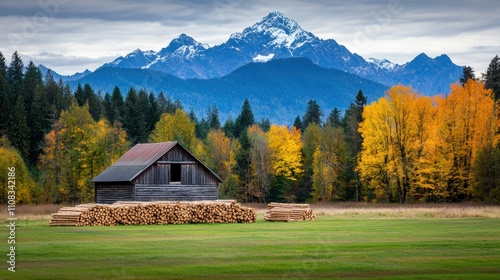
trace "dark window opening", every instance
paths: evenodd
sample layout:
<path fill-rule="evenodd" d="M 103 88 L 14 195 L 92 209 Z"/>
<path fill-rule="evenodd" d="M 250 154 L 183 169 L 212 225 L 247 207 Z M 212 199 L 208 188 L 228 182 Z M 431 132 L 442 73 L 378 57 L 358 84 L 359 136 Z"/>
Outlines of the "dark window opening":
<path fill-rule="evenodd" d="M 171 164 L 171 176 L 170 181 L 173 182 L 181 182 L 181 164 Z"/>

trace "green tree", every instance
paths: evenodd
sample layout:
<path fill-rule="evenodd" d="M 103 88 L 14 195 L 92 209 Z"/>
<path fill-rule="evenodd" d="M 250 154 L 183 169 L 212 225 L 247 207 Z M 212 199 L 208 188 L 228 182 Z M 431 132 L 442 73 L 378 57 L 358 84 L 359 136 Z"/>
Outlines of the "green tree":
<path fill-rule="evenodd" d="M 354 102 L 350 104 L 344 115 L 342 122 L 345 129 L 345 136 L 350 152 L 351 158 L 347 160 L 346 164 L 350 165 L 346 169 L 345 179 L 348 186 L 346 189 L 346 199 L 353 199 L 357 201 L 361 200 L 362 187 L 360 177 L 357 166 L 357 162 L 362 146 L 363 139 L 359 130 L 359 126 L 363 119 L 363 112 L 368 100 L 361 90 L 359 90 Z"/>
<path fill-rule="evenodd" d="M 323 114 L 319 105 L 316 101 L 312 99 L 308 101 L 308 103 L 305 115 L 304 115 L 302 123 L 304 128 L 306 128 L 312 123 L 316 123 L 321 126 L 322 124 L 321 117 L 322 119 Z"/>
<path fill-rule="evenodd" d="M 343 129 L 339 127 L 334 127 L 330 125 L 327 125 L 322 129 L 319 141 L 313 156 L 313 199 L 320 201 L 329 201 L 342 199 L 345 188 L 345 180 L 342 179 L 342 174 L 345 174 L 346 162 L 348 158 L 347 145 L 344 139 Z"/>
<path fill-rule="evenodd" d="M 147 133 L 149 134 L 154 128 L 155 124 L 159 121 L 161 114 L 162 114 L 156 97 L 155 96 L 153 92 L 150 92 L 148 96 L 148 108 L 149 110 L 147 116 L 148 129 Z"/>
<path fill-rule="evenodd" d="M 50 106 L 48 99 L 46 95 L 46 91 L 42 87 L 37 87 L 35 90 L 34 99 L 31 105 L 33 107 L 31 108 L 28 120 L 30 129 L 30 136 L 29 163 L 33 166 L 35 166 L 40 154 L 41 154 L 44 142 L 44 137 L 51 129 L 53 122 L 54 115 L 53 106 Z"/>
<path fill-rule="evenodd" d="M 259 121 L 258 125 L 262 131 L 266 133 L 270 130 L 271 124 L 270 120 L 267 118 L 262 118 L 260 122 Z"/>
<path fill-rule="evenodd" d="M 22 85 L 22 93 L 28 115 L 28 123 L 32 122 L 29 118 L 30 118 L 33 99 L 34 101 L 34 96 L 36 91 L 45 91 L 42 76 L 39 70 L 31 60 L 25 73 Z"/>
<path fill-rule="evenodd" d="M 0 136 L 1 137 L 7 134 L 8 121 L 4 121 L 8 119 L 9 113 L 9 109 L 8 105 L 10 100 L 9 101 L 9 96 L 7 80 L 7 67 L 5 63 L 5 59 L 2 53 L 0 51 L 0 121 Z"/>
<path fill-rule="evenodd" d="M 338 127 L 342 126 L 341 118 L 340 114 L 340 110 L 337 108 L 333 108 L 333 109 L 329 115 L 327 121 L 330 125 L 334 127 Z"/>
<path fill-rule="evenodd" d="M 305 129 L 303 126 L 302 120 L 301 120 L 300 116 L 297 116 L 294 121 L 293 123 L 293 127 L 294 127 L 298 129 L 303 133 Z"/>
<path fill-rule="evenodd" d="M 147 134 L 145 118 L 144 116 L 145 112 L 141 108 L 139 104 L 139 98 L 137 92 L 134 88 L 130 88 L 130 89 L 125 100 L 123 116 L 123 127 L 127 133 L 129 141 L 134 145 L 138 143 L 146 142 L 145 141 L 147 138 Z M 146 105 L 147 103 L 147 97 L 146 99 Z"/>
<path fill-rule="evenodd" d="M 222 128 L 225 134 L 230 138 L 234 138 L 235 124 L 235 123 L 230 115 L 224 124 L 224 125 Z"/>
<path fill-rule="evenodd" d="M 459 81 L 462 86 L 470 79 L 475 80 L 477 80 L 475 76 L 475 74 L 473 68 L 469 66 L 463 66 L 462 71 L 462 76 Z"/>
<path fill-rule="evenodd" d="M 306 201 L 310 198 L 312 193 L 313 175 L 314 170 L 313 168 L 314 154 L 318 147 L 321 136 L 321 129 L 319 125 L 315 123 L 311 123 L 305 130 L 302 139 L 303 145 L 301 151 L 303 160 L 304 170 L 303 176 L 300 179 L 299 186 L 302 186 L 297 193 L 297 199 L 300 201 Z"/>
<path fill-rule="evenodd" d="M 85 98 L 84 102 L 88 102 L 89 106 L 89 111 L 94 121 L 98 121 L 101 117 L 101 113 L 102 109 L 101 105 L 102 103 L 100 96 L 97 94 L 95 92 L 90 85 L 90 84 L 86 83 L 84 86 L 83 90 Z"/>
<path fill-rule="evenodd" d="M 221 128 L 221 125 L 219 117 L 219 111 L 215 104 L 210 108 L 208 110 L 207 117 L 210 130 L 211 129 L 217 130 Z"/>
<path fill-rule="evenodd" d="M 29 145 L 29 129 L 27 121 L 27 115 L 22 95 L 18 94 L 9 116 L 8 126 L 7 130 L 8 140 L 12 143 L 13 147 L 17 149 L 23 158 L 24 159 L 28 159 Z"/>
<path fill-rule="evenodd" d="M 238 188 L 232 191 L 235 198 L 246 203 L 252 199 L 249 196 L 248 190 L 250 185 L 251 177 L 251 172 L 250 168 L 251 160 L 251 141 L 248 135 L 248 131 L 245 130 L 240 133 L 238 140 L 239 146 L 235 153 L 235 164 L 233 168 L 233 172 L 237 177 L 238 184 Z"/>
<path fill-rule="evenodd" d="M 24 76 L 24 65 L 21 58 L 16 51 L 12 56 L 11 62 L 7 70 L 7 80 L 10 87 L 10 94 L 11 94 L 9 102 L 15 102 L 18 96 L 22 94 L 22 88 Z"/>
<path fill-rule="evenodd" d="M 477 156 L 474 161 L 473 167 L 474 179 L 474 189 L 473 193 L 475 198 L 481 202 L 492 203 L 500 203 L 500 148 L 494 145 L 490 142 L 480 149 Z"/>
<path fill-rule="evenodd" d="M 238 138 L 242 132 L 255 123 L 255 121 L 254 117 L 250 103 L 248 99 L 245 99 L 241 109 L 241 111 L 235 122 L 234 137 Z"/>
<path fill-rule="evenodd" d="M 489 65 L 487 70 L 484 76 L 485 86 L 487 89 L 491 89 L 493 91 L 495 100 L 499 100 L 500 98 L 500 59 L 497 54 L 492 60 Z"/>
<path fill-rule="evenodd" d="M 121 123 L 123 122 L 124 110 L 124 102 L 123 97 L 120 90 L 116 85 L 113 90 L 111 98 L 110 111 L 109 115 L 111 116 L 111 121 L 109 118 L 110 123 L 114 125 L 116 121 Z"/>
<path fill-rule="evenodd" d="M 66 93 L 64 84 L 62 82 L 58 83 L 55 81 L 51 71 L 49 69 L 45 76 L 45 88 L 46 92 L 45 95 L 47 99 L 48 104 L 53 112 L 52 121 L 55 122 L 59 117 L 62 110 L 67 110 L 71 104 L 73 97 L 70 90 L 68 85 L 70 99 L 66 101 L 67 97 L 63 95 Z"/>
<path fill-rule="evenodd" d="M 76 91 L 75 89 L 74 96 L 76 101 L 79 106 L 83 106 L 85 103 L 87 99 L 83 90 L 83 88 L 80 83 L 77 86 Z"/>
<path fill-rule="evenodd" d="M 256 200 L 261 203 L 266 201 L 266 196 L 269 191 L 270 184 L 273 171 L 271 159 L 271 153 L 268 142 L 268 138 L 265 132 L 261 130 L 259 126 L 254 125 L 248 128 L 248 133 L 251 144 L 250 154 L 249 179 L 247 192 L 248 194 L 248 198 L 252 201 Z"/>

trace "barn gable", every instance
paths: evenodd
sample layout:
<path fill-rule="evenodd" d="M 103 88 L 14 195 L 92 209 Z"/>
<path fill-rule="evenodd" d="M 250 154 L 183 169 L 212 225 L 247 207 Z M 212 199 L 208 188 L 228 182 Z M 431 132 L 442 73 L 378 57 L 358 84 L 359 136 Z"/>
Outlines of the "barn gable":
<path fill-rule="evenodd" d="M 163 143 L 138 144 L 131 149 L 104 171 L 92 180 L 95 184 L 96 203 L 112 203 L 119 200 L 126 200 L 148 201 L 155 200 L 210 200 L 217 199 L 217 185 L 223 181 L 212 171 L 178 142 L 167 142 Z"/>

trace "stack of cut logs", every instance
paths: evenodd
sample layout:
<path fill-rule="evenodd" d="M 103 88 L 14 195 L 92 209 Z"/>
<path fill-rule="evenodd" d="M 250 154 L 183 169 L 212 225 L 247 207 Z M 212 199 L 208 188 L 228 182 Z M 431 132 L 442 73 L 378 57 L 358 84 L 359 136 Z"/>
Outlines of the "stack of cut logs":
<path fill-rule="evenodd" d="M 251 223 L 256 221 L 256 215 L 254 209 L 242 206 L 233 200 L 218 200 L 216 201 L 178 202 L 161 201 L 153 202 L 117 202 L 111 205 L 97 204 L 84 204 L 73 207 L 64 207 L 60 209 L 58 213 L 52 214 L 52 218 L 49 224 L 53 226 L 110 226 L 122 224 L 128 225 L 169 224 L 204 223 Z"/>
<path fill-rule="evenodd" d="M 314 214 L 312 210 L 309 206 L 309 204 L 297 204 L 277 203 L 273 202 L 273 203 L 268 204 L 268 210 L 265 215 L 265 221 L 284 221 L 288 222 L 295 221 L 301 221 L 316 220 L 316 216 Z"/>

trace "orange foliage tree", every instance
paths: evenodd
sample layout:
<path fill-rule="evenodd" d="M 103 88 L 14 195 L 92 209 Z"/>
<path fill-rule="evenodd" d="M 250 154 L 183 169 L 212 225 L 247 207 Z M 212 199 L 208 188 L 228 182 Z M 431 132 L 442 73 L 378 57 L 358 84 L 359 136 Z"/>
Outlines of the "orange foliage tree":
<path fill-rule="evenodd" d="M 498 120 L 495 116 L 493 94 L 491 90 L 487 90 L 482 82 L 469 79 L 463 87 L 458 84 L 452 85 L 450 95 L 437 99 L 438 111 L 437 122 L 439 125 L 439 137 L 441 144 L 438 150 L 440 157 L 447 160 L 445 164 L 450 171 L 447 190 L 451 200 L 461 200 L 468 199 L 472 193 L 472 182 L 473 178 L 472 169 L 472 165 L 479 150 L 491 140 L 498 127 Z"/>

